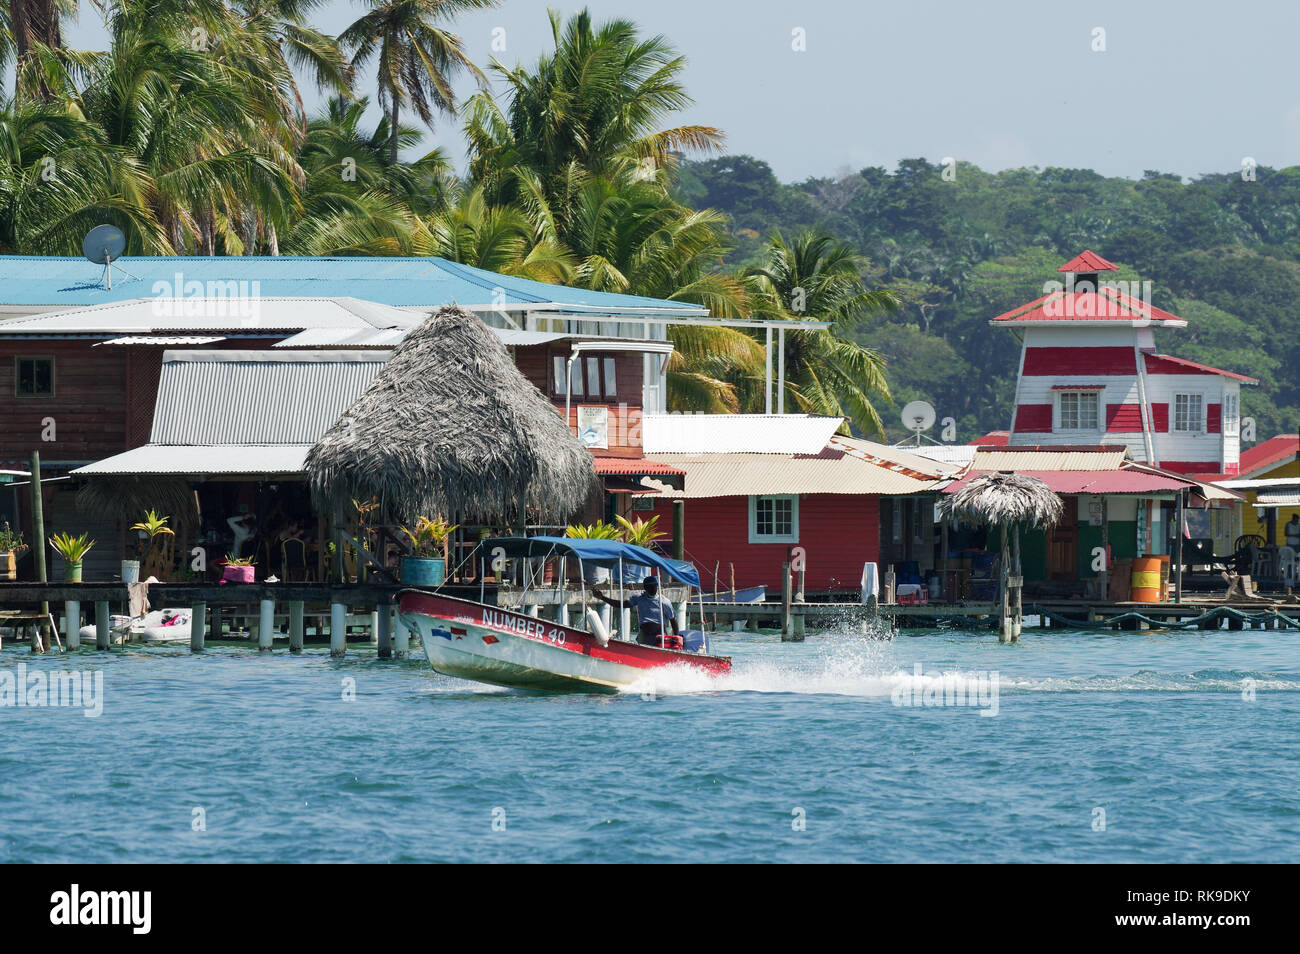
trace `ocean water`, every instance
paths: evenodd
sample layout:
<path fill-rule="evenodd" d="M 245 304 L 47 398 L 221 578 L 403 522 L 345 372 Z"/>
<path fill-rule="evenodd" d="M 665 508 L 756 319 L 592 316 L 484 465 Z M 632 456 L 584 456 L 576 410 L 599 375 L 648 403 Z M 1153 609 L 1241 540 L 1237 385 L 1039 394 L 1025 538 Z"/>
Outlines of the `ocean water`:
<path fill-rule="evenodd" d="M 243 647 L 214 648 L 201 655 L 160 647 L 37 657 L 10 643 L 0 655 L 0 670 L 102 672 L 102 714 L 91 719 L 73 708 L 0 707 L 0 859 L 7 862 L 826 861 L 1262 862 L 1300 860 L 1300 635 L 1286 632 L 1096 633 L 1026 632 L 1018 645 L 1000 646 L 989 632 L 902 632 L 890 640 L 823 632 L 794 645 L 764 634 L 720 634 L 714 647 L 734 657 L 734 673 L 717 681 L 675 673 L 614 696 L 528 694 L 437 676 L 419 659 L 383 662 L 361 647 L 339 662 L 318 647 L 298 656 Z"/>

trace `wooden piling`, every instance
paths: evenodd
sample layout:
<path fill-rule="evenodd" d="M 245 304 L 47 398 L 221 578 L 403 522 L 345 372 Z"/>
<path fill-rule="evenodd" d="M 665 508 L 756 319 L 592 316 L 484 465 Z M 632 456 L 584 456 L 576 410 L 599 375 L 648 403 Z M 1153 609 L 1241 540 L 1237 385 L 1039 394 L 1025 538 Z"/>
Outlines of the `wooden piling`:
<path fill-rule="evenodd" d="M 95 602 L 96 628 L 96 648 L 100 650 L 106 650 L 110 648 L 111 643 L 109 603 L 106 599 Z"/>
<path fill-rule="evenodd" d="M 208 614 L 209 633 L 208 638 L 212 640 L 219 640 L 222 636 L 223 619 L 221 606 L 213 605 Z"/>
<path fill-rule="evenodd" d="M 303 652 L 304 638 L 304 602 L 299 600 L 289 602 L 289 632 L 290 652 L 294 654 Z"/>
<path fill-rule="evenodd" d="M 346 648 L 346 612 L 347 608 L 343 603 L 331 603 L 330 650 L 331 657 L 344 657 Z"/>
<path fill-rule="evenodd" d="M 191 628 L 190 647 L 192 652 L 200 652 L 204 651 L 204 645 L 207 621 L 207 602 L 195 602 L 191 607 Z"/>
<path fill-rule="evenodd" d="M 64 607 L 66 644 L 69 650 L 80 648 L 80 617 L 81 613 L 80 606 L 80 601 L 74 600 L 65 601 Z"/>
<path fill-rule="evenodd" d="M 377 658 L 387 659 L 392 657 L 392 638 L 391 627 L 392 617 L 390 608 L 386 605 L 380 604 L 373 615 L 376 623 Z"/>
<path fill-rule="evenodd" d="M 259 651 L 271 651 L 273 647 L 275 601 L 271 599 L 262 599 L 259 605 L 259 620 L 258 643 Z"/>
<path fill-rule="evenodd" d="M 793 600 L 791 566 L 788 560 L 783 563 L 782 578 L 781 641 L 802 641 L 802 634 L 795 634 L 792 618 L 792 601 Z"/>

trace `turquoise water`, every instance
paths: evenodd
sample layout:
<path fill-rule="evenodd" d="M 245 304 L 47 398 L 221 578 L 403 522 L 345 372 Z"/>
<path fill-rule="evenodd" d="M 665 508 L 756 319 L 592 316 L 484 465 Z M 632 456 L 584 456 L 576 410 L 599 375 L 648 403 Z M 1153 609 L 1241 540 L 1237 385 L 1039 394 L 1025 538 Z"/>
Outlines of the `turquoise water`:
<path fill-rule="evenodd" d="M 784 645 L 771 635 L 722 635 L 716 647 L 734 656 L 735 673 L 715 684 L 687 675 L 615 696 L 548 696 L 493 689 L 435 675 L 421 659 L 382 662 L 364 648 L 337 662 L 316 648 L 300 656 L 221 647 L 198 656 L 167 647 L 38 657 L 10 644 L 0 656 L 0 670 L 101 670 L 103 714 L 91 719 L 70 708 L 0 708 L 0 859 L 7 861 L 891 861 L 1294 861 L 1300 854 L 1300 635 L 1284 632 L 1077 634 L 1027 631 L 1019 645 L 1001 647 L 990 634 L 930 633 L 881 640 L 831 633 Z M 950 686 L 973 688 L 984 671 L 998 675 L 997 715 L 985 717 L 978 706 L 896 706 L 894 690 L 934 689 L 933 676 L 948 673 Z"/>

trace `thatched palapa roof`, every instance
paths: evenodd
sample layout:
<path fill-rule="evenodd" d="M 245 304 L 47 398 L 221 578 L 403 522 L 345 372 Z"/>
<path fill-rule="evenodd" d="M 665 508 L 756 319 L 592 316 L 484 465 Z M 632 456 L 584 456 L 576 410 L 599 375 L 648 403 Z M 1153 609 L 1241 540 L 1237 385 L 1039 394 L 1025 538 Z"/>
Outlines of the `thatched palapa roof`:
<path fill-rule="evenodd" d="M 443 516 L 456 522 L 519 523 L 521 499 L 540 515 L 562 522 L 582 508 L 596 481 L 591 457 L 551 403 L 517 368 L 503 344 L 473 313 L 446 305 L 409 333 L 374 380 L 309 452 L 306 462 L 313 500 L 323 510 L 338 505 L 348 512 L 351 500 L 378 497 L 385 518 L 409 523 L 420 516 Z"/>
<path fill-rule="evenodd" d="M 1006 526 L 1016 524 L 1031 526 L 1052 526 L 1060 520 L 1064 511 L 1062 499 L 1040 479 L 1015 473 L 999 472 L 984 474 L 968 481 L 954 492 L 943 496 L 939 503 L 940 513 L 950 519 L 959 520 L 975 525 Z"/>

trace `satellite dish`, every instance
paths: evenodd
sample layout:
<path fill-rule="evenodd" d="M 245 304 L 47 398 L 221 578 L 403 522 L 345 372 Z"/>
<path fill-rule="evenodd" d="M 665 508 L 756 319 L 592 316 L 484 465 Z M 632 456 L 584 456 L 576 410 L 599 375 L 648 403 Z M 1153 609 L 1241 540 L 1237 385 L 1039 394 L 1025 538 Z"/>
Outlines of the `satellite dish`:
<path fill-rule="evenodd" d="M 84 257 L 94 264 L 107 265 L 114 259 L 120 257 L 126 246 L 126 240 L 122 231 L 115 226 L 107 224 L 94 227 L 83 239 L 82 248 Z"/>
<path fill-rule="evenodd" d="M 84 257 L 91 262 L 105 267 L 105 275 L 108 289 L 112 290 L 112 272 L 114 260 L 120 257 L 126 247 L 126 240 L 122 231 L 112 224 L 105 224 L 94 227 L 84 238 L 82 245 Z M 131 277 L 135 276 L 118 266 L 119 270 Z"/>
<path fill-rule="evenodd" d="M 934 425 L 936 418 L 936 412 L 932 405 L 927 402 L 918 400 L 910 402 L 904 407 L 901 415 L 904 426 L 918 434 L 929 429 Z"/>

